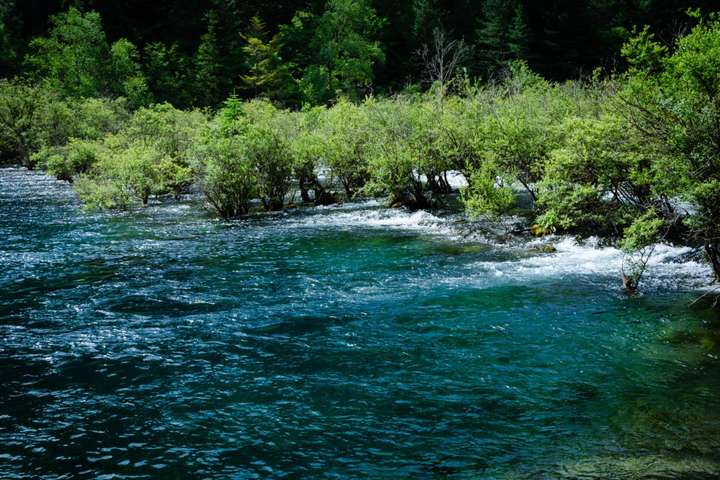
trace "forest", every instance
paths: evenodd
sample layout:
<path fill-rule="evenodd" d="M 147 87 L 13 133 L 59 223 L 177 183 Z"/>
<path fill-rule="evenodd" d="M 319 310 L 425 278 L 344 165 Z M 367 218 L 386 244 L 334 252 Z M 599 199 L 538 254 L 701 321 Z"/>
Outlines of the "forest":
<path fill-rule="evenodd" d="M 382 2 L 327 2 L 323 0 L 292 0 L 283 3 L 229 0 L 148 2 L 143 0 L 112 2 L 89 0 L 3 0 L 0 4 L 1 27 L 0 72 L 5 77 L 29 73 L 36 79 L 47 73 L 30 68 L 26 57 L 37 51 L 31 40 L 46 36 L 53 23 L 52 18 L 71 7 L 98 14 L 108 43 L 124 39 L 133 45 L 129 53 L 142 65 L 143 76 L 153 102 L 170 102 L 177 108 L 218 106 L 231 94 L 245 99 L 264 96 L 281 105 L 296 107 L 304 103 L 326 103 L 341 94 L 359 99 L 370 93 L 387 96 L 410 89 L 426 90 L 432 82 L 420 52 L 434 42 L 435 31 L 441 29 L 449 40 L 462 41 L 468 51 L 460 65 L 471 78 L 486 81 L 496 78 L 504 63 L 517 58 L 526 61 L 532 70 L 549 80 L 562 81 L 590 75 L 598 67 L 608 74 L 628 68 L 620 49 L 635 29 L 650 24 L 658 40 L 669 46 L 694 23 L 684 14 L 689 7 L 708 12 L 717 7 L 713 1 L 653 0 L 528 1 L 514 0 L 394 0 Z M 83 95 L 106 94 L 108 86 L 87 85 Z"/>

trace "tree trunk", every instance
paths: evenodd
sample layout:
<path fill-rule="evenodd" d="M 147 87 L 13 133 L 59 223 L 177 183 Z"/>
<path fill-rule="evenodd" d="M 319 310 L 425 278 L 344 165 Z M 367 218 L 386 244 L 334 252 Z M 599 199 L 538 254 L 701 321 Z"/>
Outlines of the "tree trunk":
<path fill-rule="evenodd" d="M 308 191 L 308 184 L 307 180 L 308 180 L 305 175 L 301 175 L 299 178 L 299 186 L 301 197 L 303 203 L 309 203 L 310 199 Z"/>
<path fill-rule="evenodd" d="M 628 293 L 632 294 L 636 293 L 637 289 L 637 285 L 635 281 L 630 277 L 627 275 L 623 274 L 623 284 L 626 291 Z"/>
<path fill-rule="evenodd" d="M 284 201 L 279 198 L 269 197 L 263 200 L 264 206 L 267 211 L 279 211 L 283 209 L 284 205 Z"/>
<path fill-rule="evenodd" d="M 34 166 L 32 160 L 31 162 L 31 157 L 30 153 L 29 148 L 27 148 L 23 141 L 18 141 L 18 149 L 19 151 L 21 164 L 30 170 L 34 170 Z"/>
<path fill-rule="evenodd" d="M 529 183 L 521 178 L 518 178 L 518 179 L 522 185 L 529 194 L 530 195 L 533 202 L 534 204 L 537 200 L 536 195 L 532 188 L 530 188 Z"/>
<path fill-rule="evenodd" d="M 424 193 L 422 182 L 416 181 L 414 184 L 414 204 L 411 208 L 420 209 L 425 209 L 429 207 L 429 204 L 426 197 Z"/>
<path fill-rule="evenodd" d="M 704 247 L 712 266 L 714 275 L 716 281 L 720 281 L 720 241 L 716 240 L 706 241 Z"/>
<path fill-rule="evenodd" d="M 343 186 L 345 190 L 347 198 L 348 201 L 352 199 L 354 192 L 353 192 L 349 182 L 343 181 Z"/>

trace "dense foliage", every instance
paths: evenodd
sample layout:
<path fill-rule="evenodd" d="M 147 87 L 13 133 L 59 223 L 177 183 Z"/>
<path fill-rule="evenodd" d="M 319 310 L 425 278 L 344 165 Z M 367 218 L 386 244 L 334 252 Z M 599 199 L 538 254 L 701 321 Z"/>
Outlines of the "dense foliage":
<path fill-rule="evenodd" d="M 128 209 L 146 205 L 153 199 L 202 191 L 207 207 L 223 218 L 234 218 L 256 210 L 278 211 L 298 203 L 322 205 L 364 196 L 383 197 L 389 205 L 420 209 L 447 206 L 455 193 L 470 216 L 524 215 L 531 221 L 533 234 L 559 232 L 600 235 L 627 251 L 626 286 L 634 290 L 656 242 L 668 241 L 702 246 L 719 280 L 720 267 L 720 17 L 689 11 L 688 20 L 694 26 L 672 44 L 662 44 L 648 28 L 636 30 L 620 50 L 629 69 L 609 76 L 598 70 L 589 78 L 560 82 L 546 80 L 522 60 L 532 48 L 527 39 L 527 6 L 520 2 L 487 1 L 479 31 L 484 58 L 478 65 L 494 75 L 490 81 L 479 81 L 462 64 L 472 57 L 467 43 L 451 39 L 435 26 L 432 31 L 433 44 L 422 50 L 429 88 L 411 88 L 391 96 L 371 94 L 378 66 L 389 59 L 380 40 L 387 21 L 367 0 L 329 0 L 321 9 L 298 9 L 274 35 L 260 17 L 253 17 L 237 52 L 222 51 L 223 17 L 212 10 L 203 17 L 204 29 L 198 49 L 188 57 L 179 45 L 152 41 L 139 50 L 126 38 L 109 43 L 99 14 L 73 8 L 50 17 L 50 31 L 28 43 L 23 62 L 23 76 L 0 81 L 0 145 L 3 161 L 39 168 L 73 183 L 82 201 L 90 208 Z M 224 75 L 229 65 L 221 55 L 235 55 L 245 72 L 235 81 Z M 223 99 L 231 84 L 239 91 Z M 415 25 L 418 35 L 430 26 Z M 243 99 L 250 89 L 254 100 Z"/>
<path fill-rule="evenodd" d="M 546 78 L 557 80 L 574 78 L 599 66 L 611 70 L 624 63 L 618 52 L 635 25 L 652 24 L 660 38 L 669 39 L 691 23 L 682 14 L 689 7 L 718 8 L 712 0 L 653 0 L 633 1 L 607 0 L 538 2 L 526 0 L 292 0 L 284 2 L 211 0 L 202 2 L 171 0 L 161 2 L 80 0 L 3 0 L 0 4 L 0 76 L 31 73 L 78 81 L 62 85 L 71 92 L 121 94 L 140 104 L 150 98 L 182 108 L 194 106 L 219 106 L 231 93 L 247 99 L 262 94 L 289 107 L 305 102 L 324 103 L 340 94 L 359 100 L 368 92 L 388 94 L 419 85 L 428 86 L 427 65 L 419 51 L 433 43 L 437 29 L 450 41 L 463 41 L 468 50 L 460 65 L 473 78 L 497 78 L 508 61 L 521 59 Z"/>

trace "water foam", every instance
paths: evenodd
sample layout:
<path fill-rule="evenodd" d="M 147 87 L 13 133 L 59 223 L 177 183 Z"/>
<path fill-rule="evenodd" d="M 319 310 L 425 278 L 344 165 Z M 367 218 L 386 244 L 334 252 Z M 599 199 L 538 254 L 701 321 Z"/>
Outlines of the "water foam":
<path fill-rule="evenodd" d="M 395 209 L 377 208 L 377 202 L 367 202 L 358 204 L 350 204 L 344 207 L 324 208 L 319 208 L 312 214 L 294 218 L 290 216 L 287 220 L 287 225 L 297 227 L 336 227 L 341 228 L 366 227 L 382 229 L 401 230 L 448 236 L 456 235 L 449 219 L 439 217 L 428 212 L 420 210 L 413 212 L 403 209 Z"/>
<path fill-rule="evenodd" d="M 580 242 L 571 237 L 553 237 L 539 241 L 530 242 L 525 246 L 531 249 L 543 245 L 551 245 L 557 250 L 553 253 L 539 254 L 527 257 L 498 262 L 476 262 L 473 266 L 491 273 L 498 277 L 506 277 L 514 279 L 523 279 L 543 277 L 563 278 L 572 275 L 606 276 L 619 279 L 625 254 L 617 248 L 599 245 L 598 239 L 593 238 Z M 643 279 L 644 288 L 678 289 L 705 289 L 709 287 L 711 279 L 709 266 L 694 259 L 687 260 L 694 250 L 689 247 L 681 247 L 658 243 L 649 261 Z"/>
<path fill-rule="evenodd" d="M 607 278 L 616 284 L 620 277 L 624 254 L 619 248 L 600 245 L 599 239 L 591 238 L 581 241 L 569 236 L 552 236 L 528 241 L 517 237 L 507 237 L 500 241 L 489 241 L 483 229 L 489 229 L 492 225 L 461 222 L 455 217 L 438 216 L 423 210 L 413 212 L 408 210 L 382 208 L 376 201 L 315 209 L 313 214 L 295 218 L 288 218 L 288 224 L 300 228 L 314 227 L 346 229 L 360 227 L 422 233 L 453 242 L 490 243 L 495 251 L 511 253 L 512 258 L 499 260 L 484 260 L 468 264 L 464 279 L 446 279 L 462 283 L 474 278 L 481 283 L 487 281 L 489 276 L 494 278 L 503 277 L 509 281 L 520 281 L 542 278 L 561 278 L 580 275 Z M 706 263 L 698 260 L 692 247 L 657 244 L 643 277 L 643 289 L 683 289 L 704 290 L 712 287 L 710 268 Z M 552 253 L 540 253 L 543 246 L 552 246 L 556 250 Z"/>

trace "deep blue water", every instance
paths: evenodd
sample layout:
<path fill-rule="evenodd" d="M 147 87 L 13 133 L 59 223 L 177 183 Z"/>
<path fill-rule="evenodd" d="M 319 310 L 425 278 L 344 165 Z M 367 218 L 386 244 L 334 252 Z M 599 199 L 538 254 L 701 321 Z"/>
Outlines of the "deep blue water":
<path fill-rule="evenodd" d="M 717 478 L 720 473 L 720 339 L 713 312 L 689 305 L 703 276 L 702 265 L 676 260 L 672 248 L 650 271 L 645 295 L 629 298 L 618 290 L 617 252 L 558 239 L 558 254 L 542 254 L 521 243 L 494 245 L 480 239 L 459 239 L 452 221 L 427 214 L 385 210 L 371 204 L 321 209 L 226 223 L 214 220 L 193 203 L 158 205 L 131 214 L 100 214 L 81 211 L 69 186 L 35 173 L 0 169 L 0 478 L 629 478 Z"/>

